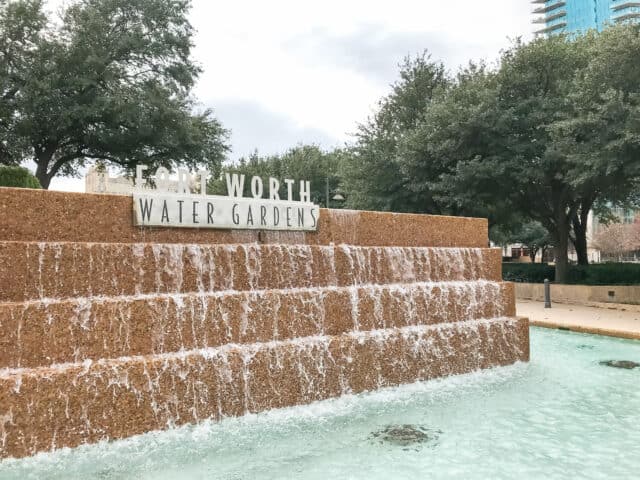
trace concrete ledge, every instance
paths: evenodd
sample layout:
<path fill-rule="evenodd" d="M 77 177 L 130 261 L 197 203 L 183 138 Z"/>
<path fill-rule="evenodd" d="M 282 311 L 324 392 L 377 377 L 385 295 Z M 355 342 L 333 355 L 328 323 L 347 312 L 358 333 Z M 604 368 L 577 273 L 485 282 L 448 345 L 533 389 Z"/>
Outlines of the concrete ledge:
<path fill-rule="evenodd" d="M 248 243 L 311 244 L 321 245 L 336 244 L 350 244 L 364 246 L 389 246 L 488 247 L 488 224 L 487 219 L 408 214 L 321 209 L 317 232 L 285 232 L 238 230 L 189 229 L 137 227 L 133 226 L 133 205 L 131 196 L 87 194 L 1 187 L 0 192 L 0 241 L 71 242 L 147 243 L 200 243 L 223 244 Z"/>
<path fill-rule="evenodd" d="M 621 304 L 640 305 L 640 286 L 597 286 L 575 285 L 551 284 L 551 300 L 554 302 L 587 305 L 592 304 Z M 544 285 L 532 283 L 515 283 L 516 298 L 537 301 L 544 301 Z"/>
<path fill-rule="evenodd" d="M 636 332 L 620 330 L 602 328 L 587 326 L 574 325 L 557 322 L 538 320 L 530 320 L 530 325 L 539 327 L 566 330 L 580 333 L 584 333 L 608 336 L 627 339 L 640 340 L 640 332 Z"/>

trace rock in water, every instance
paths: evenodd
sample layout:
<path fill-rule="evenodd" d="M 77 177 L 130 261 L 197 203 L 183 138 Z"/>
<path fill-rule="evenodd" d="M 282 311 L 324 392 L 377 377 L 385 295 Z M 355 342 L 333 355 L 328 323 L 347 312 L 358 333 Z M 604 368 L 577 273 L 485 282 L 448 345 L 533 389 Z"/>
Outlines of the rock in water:
<path fill-rule="evenodd" d="M 404 447 L 416 444 L 435 441 L 442 432 L 438 430 L 436 431 L 419 426 L 411 425 L 390 425 L 381 430 L 373 433 L 372 437 L 380 441 Z"/>
<path fill-rule="evenodd" d="M 632 361 L 624 360 L 609 360 L 605 361 L 601 361 L 600 364 L 611 367 L 627 369 L 632 369 L 640 367 L 640 363 Z"/>

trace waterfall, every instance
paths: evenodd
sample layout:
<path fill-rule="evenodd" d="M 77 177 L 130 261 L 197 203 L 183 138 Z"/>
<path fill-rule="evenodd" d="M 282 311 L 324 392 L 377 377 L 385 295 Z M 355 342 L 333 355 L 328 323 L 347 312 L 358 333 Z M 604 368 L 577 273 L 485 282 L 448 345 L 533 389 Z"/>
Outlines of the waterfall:
<path fill-rule="evenodd" d="M 139 242 L 104 243 L 81 241 L 0 241 L 0 318 L 0 457 L 30 455 L 40 451 L 127 436 L 188 423 L 239 415 L 512 363 L 528 359 L 527 322 L 515 317 L 513 285 L 501 282 L 499 250 L 467 246 L 406 246 L 403 242 L 379 246 L 360 241 L 367 222 L 352 228 L 353 217 L 379 218 L 396 226 L 408 221 L 407 217 L 372 213 L 342 212 L 325 219 L 330 230 L 313 245 L 306 233 L 267 232 L 265 243 L 251 243 L 249 234 L 229 234 L 227 243 Z M 340 233 L 347 241 L 332 243 Z"/>

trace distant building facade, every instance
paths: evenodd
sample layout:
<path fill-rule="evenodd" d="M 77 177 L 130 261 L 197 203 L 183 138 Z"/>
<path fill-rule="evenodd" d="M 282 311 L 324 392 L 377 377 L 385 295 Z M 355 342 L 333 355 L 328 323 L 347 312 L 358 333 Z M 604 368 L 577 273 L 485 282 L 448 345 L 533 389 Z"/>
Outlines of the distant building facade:
<path fill-rule="evenodd" d="M 85 177 L 85 193 L 102 193 L 128 195 L 133 192 L 133 183 L 132 179 L 125 177 L 111 177 L 106 169 L 93 166 L 89 168 L 89 169 Z"/>
<path fill-rule="evenodd" d="M 551 35 L 563 33 L 580 33 L 591 29 L 602 30 L 605 26 L 622 22 L 640 22 L 640 2 L 627 0 L 533 0 L 534 8 L 533 13 L 535 17 L 533 23 L 539 26 L 534 33 L 538 35 Z"/>
<path fill-rule="evenodd" d="M 85 193 L 92 193 L 114 194 L 127 195 L 132 195 L 134 188 L 133 178 L 122 176 L 111 177 L 106 169 L 93 166 L 89 168 L 85 178 Z M 171 192 L 177 192 L 178 186 L 177 180 L 170 180 L 167 186 L 167 190 Z M 194 178 L 192 178 L 191 185 L 191 191 L 198 191 L 200 187 L 200 183 Z"/>

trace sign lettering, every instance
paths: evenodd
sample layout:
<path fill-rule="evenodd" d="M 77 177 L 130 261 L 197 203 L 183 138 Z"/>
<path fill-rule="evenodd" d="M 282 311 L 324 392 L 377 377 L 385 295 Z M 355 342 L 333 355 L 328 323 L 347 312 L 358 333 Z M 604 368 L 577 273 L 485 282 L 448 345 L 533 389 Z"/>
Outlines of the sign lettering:
<path fill-rule="evenodd" d="M 170 191 L 169 171 L 161 166 L 155 173 L 154 182 L 157 188 L 151 188 L 143 175 L 148 166 L 138 165 L 136 169 L 135 190 L 133 194 L 134 224 L 138 226 L 150 226 L 196 228 L 316 231 L 319 217 L 319 206 L 311 203 L 311 186 L 309 181 L 301 180 L 298 185 L 298 198 L 294 199 L 293 187 L 296 181 L 289 179 L 280 180 L 271 177 L 265 182 L 258 175 L 247 180 L 243 174 L 225 173 L 227 196 L 213 195 L 206 195 L 206 183 L 209 172 L 202 170 L 198 172 L 200 193 L 192 193 L 192 186 L 197 184 L 188 170 L 178 169 L 177 183 L 173 182 L 174 188 Z M 279 188 L 284 182 L 286 186 L 287 200 L 280 200 Z M 251 197 L 244 197 L 243 192 L 247 181 L 250 188 Z M 267 192 L 269 198 L 262 198 Z"/>

